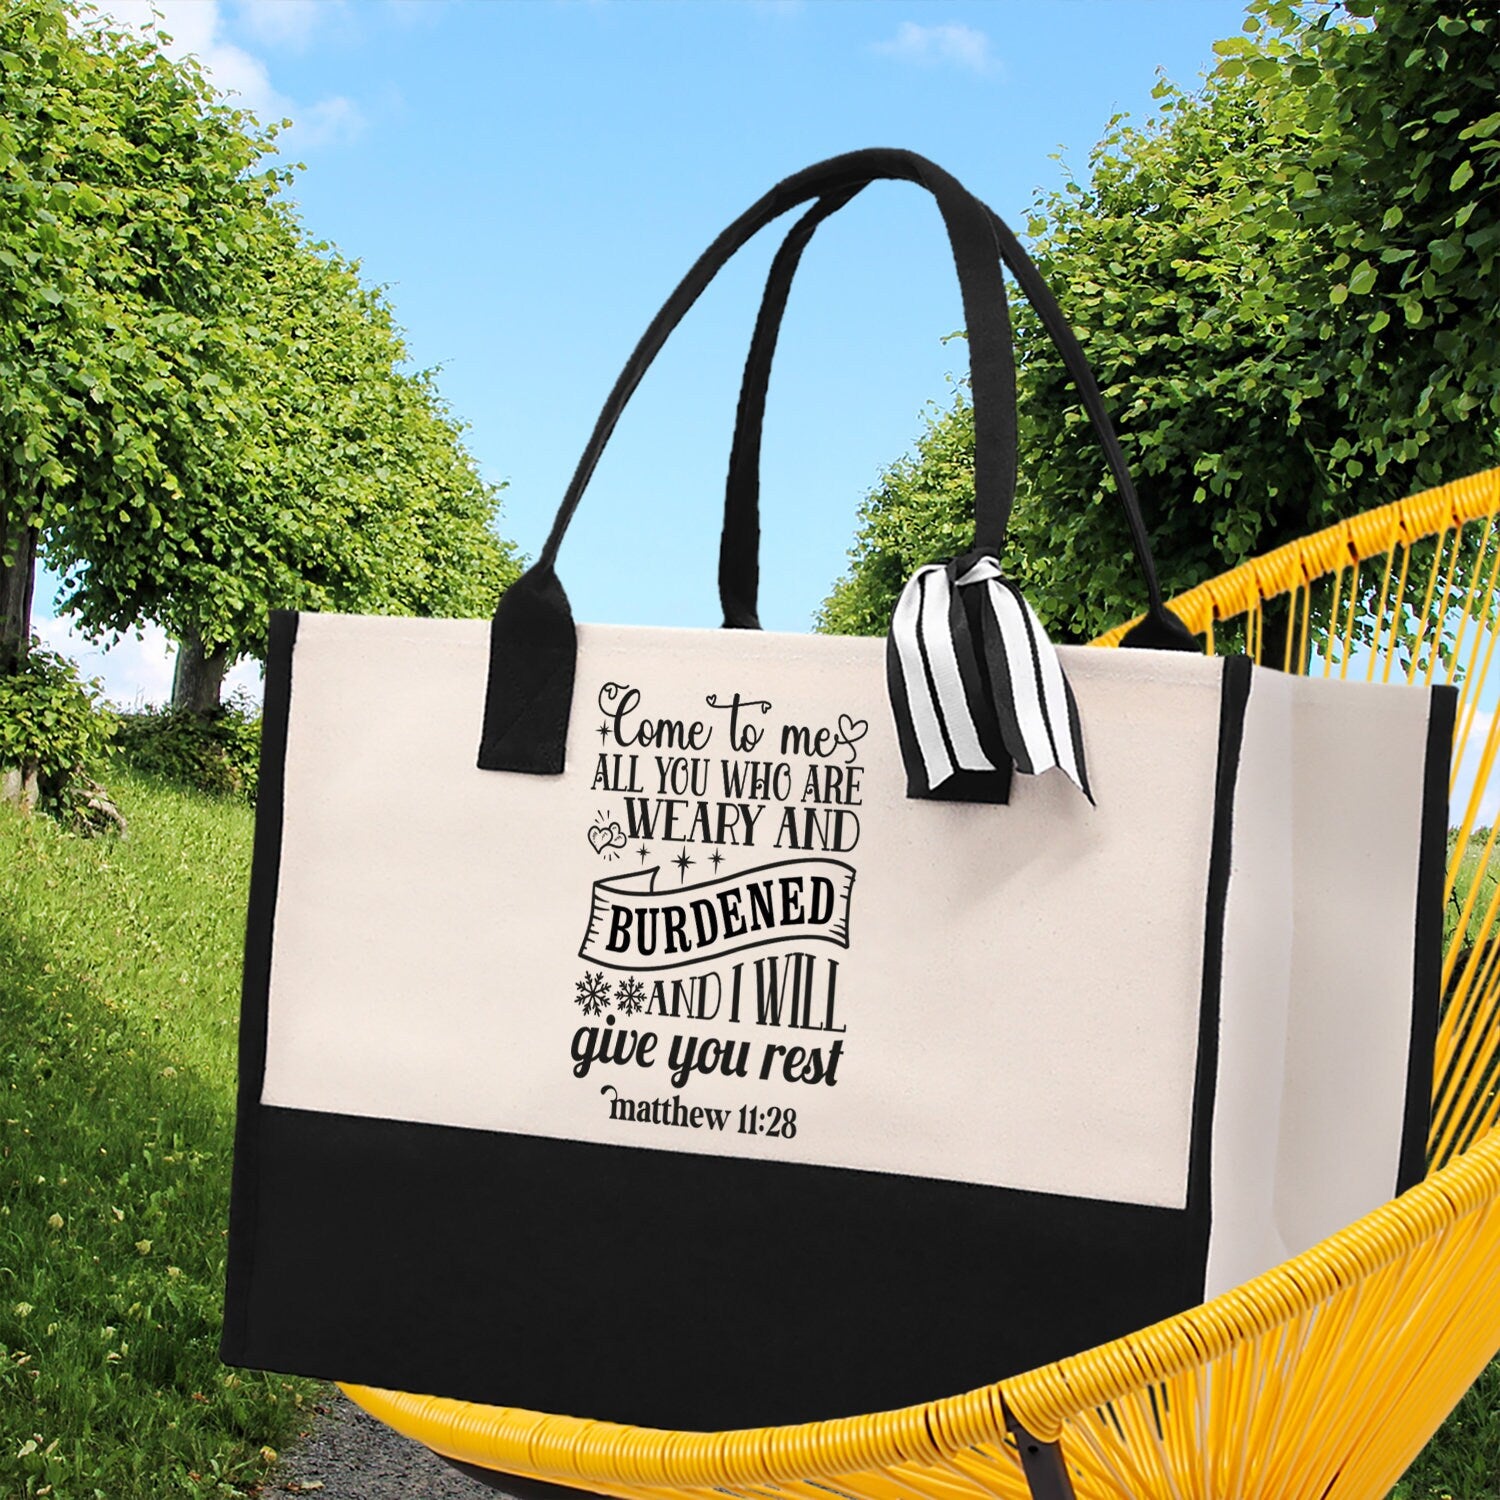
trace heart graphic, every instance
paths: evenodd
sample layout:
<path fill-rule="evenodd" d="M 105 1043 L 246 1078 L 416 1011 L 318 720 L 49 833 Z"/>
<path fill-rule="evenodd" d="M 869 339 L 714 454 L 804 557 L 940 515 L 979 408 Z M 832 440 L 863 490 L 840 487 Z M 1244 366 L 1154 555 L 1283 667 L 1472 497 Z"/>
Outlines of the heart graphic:
<path fill-rule="evenodd" d="M 623 848 L 627 838 L 618 822 L 612 822 L 607 825 L 602 824 L 591 827 L 588 831 L 588 839 L 595 852 L 601 854 L 610 849 Z"/>
<path fill-rule="evenodd" d="M 846 713 L 840 715 L 838 721 L 838 730 L 841 743 L 849 750 L 845 765 L 852 765 L 857 757 L 856 742 L 863 738 L 868 731 L 868 721 L 864 719 L 855 719 Z"/>

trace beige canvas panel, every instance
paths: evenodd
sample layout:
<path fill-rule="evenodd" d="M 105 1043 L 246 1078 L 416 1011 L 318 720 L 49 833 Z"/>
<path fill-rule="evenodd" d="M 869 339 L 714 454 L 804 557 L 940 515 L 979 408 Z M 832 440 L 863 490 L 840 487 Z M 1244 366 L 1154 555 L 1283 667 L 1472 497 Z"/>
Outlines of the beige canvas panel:
<path fill-rule="evenodd" d="M 1219 1056 L 1212 1139 L 1214 1193 L 1204 1295 L 1213 1296 L 1286 1259 L 1275 1223 L 1277 1153 L 1271 1145 L 1279 1139 L 1292 955 L 1292 838 L 1287 789 L 1294 777 L 1292 680 L 1286 674 L 1258 670 L 1253 674 L 1240 758 L 1229 882 L 1226 900 L 1220 1011 Z M 1316 1003 L 1316 997 L 1298 997 L 1298 1003 Z"/>
<path fill-rule="evenodd" d="M 1081 711 L 1097 809 L 1059 775 L 1018 779 L 1009 807 L 908 801 L 886 694 L 883 641 L 582 626 L 566 774 L 556 779 L 476 771 L 474 761 L 487 663 L 488 623 L 303 616 L 295 649 L 263 1099 L 265 1104 L 634 1146 L 816 1163 L 1167 1206 L 1184 1204 L 1198 1029 L 1206 887 L 1218 738 L 1221 663 L 1184 654 L 1063 650 Z M 637 688 L 650 716 L 717 722 L 707 752 L 716 763 L 728 729 L 705 699 L 770 701 L 770 726 L 858 727 L 859 844 L 828 856 L 853 866 L 847 948 L 812 940 L 814 1010 L 825 1002 L 829 959 L 838 960 L 834 1033 L 652 1015 L 657 1034 L 749 1043 L 752 1077 L 695 1076 L 676 1089 L 663 1068 L 597 1064 L 576 1078 L 571 1047 L 586 1018 L 574 1001 L 581 978 L 598 970 L 579 958 L 596 880 L 656 866 L 664 890 L 751 869 L 791 851 L 727 846 L 717 872 L 703 844 L 670 845 L 695 863 L 679 871 L 658 840 L 601 855 L 589 833 L 621 818 L 623 796 L 594 787 L 605 719 L 597 695 L 608 682 Z M 607 1087 L 632 1100 L 757 1113 L 760 1132 L 611 1118 Z M 824 1066 L 842 1041 L 834 1086 L 757 1075 L 769 1046 L 820 1047 Z M 765 1134 L 770 1110 L 795 1110 L 795 1136 Z M 729 961 L 685 965 L 684 976 L 729 972 Z M 775 945 L 735 956 L 747 966 L 780 950 Z M 789 755 L 798 783 L 817 757 Z"/>

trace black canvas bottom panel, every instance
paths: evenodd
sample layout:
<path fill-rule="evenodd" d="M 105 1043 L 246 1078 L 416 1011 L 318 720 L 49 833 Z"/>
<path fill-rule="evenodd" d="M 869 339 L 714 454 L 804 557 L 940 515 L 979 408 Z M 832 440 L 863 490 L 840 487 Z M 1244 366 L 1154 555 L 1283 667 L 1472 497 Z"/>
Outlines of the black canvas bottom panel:
<path fill-rule="evenodd" d="M 704 1430 L 800 1422 L 890 1408 L 953 1395 L 1123 1334 L 1201 1301 L 1208 1230 L 1206 1210 L 1173 1211 L 889 1175 L 580 1143 L 300 1111 L 259 1108 L 255 1204 L 238 1198 L 223 1357 L 235 1364 L 647 1426 Z"/>

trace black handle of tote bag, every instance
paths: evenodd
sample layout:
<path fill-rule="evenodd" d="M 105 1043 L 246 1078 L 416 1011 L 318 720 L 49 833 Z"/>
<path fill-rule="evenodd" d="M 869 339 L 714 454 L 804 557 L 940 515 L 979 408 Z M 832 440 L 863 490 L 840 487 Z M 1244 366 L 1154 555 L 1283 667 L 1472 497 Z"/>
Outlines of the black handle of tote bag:
<path fill-rule="evenodd" d="M 719 562 L 719 588 L 725 628 L 759 629 L 758 600 L 760 532 L 759 519 L 759 474 L 764 413 L 770 371 L 790 290 L 802 254 L 818 226 L 868 185 L 862 183 L 820 199 L 788 232 L 769 271 L 741 384 L 729 464 Z"/>
<path fill-rule="evenodd" d="M 562 772 L 576 663 L 576 634 L 569 604 L 554 569 L 556 554 L 587 483 L 626 403 L 673 329 L 732 255 L 766 224 L 808 200 L 823 200 L 793 233 L 806 228 L 802 244 L 820 221 L 872 180 L 912 180 L 932 194 L 943 216 L 958 275 L 970 348 L 970 374 L 975 417 L 975 547 L 999 552 L 1014 491 L 1016 455 L 1015 380 L 1001 257 L 1006 241 L 997 232 L 998 218 L 933 163 L 911 152 L 877 149 L 839 156 L 785 179 L 724 231 L 688 273 L 651 323 L 614 386 L 583 453 L 537 562 L 504 594 L 492 622 L 489 671 L 478 765 L 480 769 L 555 774 Z M 1123 490 L 1151 605 L 1144 625 L 1177 645 L 1187 632 L 1162 604 L 1153 562 L 1132 490 Z"/>
<path fill-rule="evenodd" d="M 760 629 L 758 614 L 760 454 L 767 391 L 782 319 L 800 260 L 817 227 L 861 190 L 857 188 L 821 200 L 789 231 L 769 270 L 742 379 L 726 484 L 719 567 L 720 592 L 725 628 Z M 1036 312 L 1071 376 L 1115 482 L 1143 571 L 1152 608 L 1121 644 L 1172 649 L 1201 650 L 1197 641 L 1161 604 L 1150 544 L 1130 471 L 1087 358 L 1049 287 L 1008 226 L 989 206 L 975 200 L 989 221 L 1000 255 Z M 1014 490 L 1004 501 L 1007 522 Z"/>

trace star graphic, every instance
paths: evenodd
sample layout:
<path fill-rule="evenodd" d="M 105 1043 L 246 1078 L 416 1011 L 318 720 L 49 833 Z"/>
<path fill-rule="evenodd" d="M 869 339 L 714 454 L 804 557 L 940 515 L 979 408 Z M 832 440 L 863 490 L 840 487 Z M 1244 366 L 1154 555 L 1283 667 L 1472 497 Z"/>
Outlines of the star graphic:
<path fill-rule="evenodd" d="M 718 866 L 724 861 L 724 856 L 716 849 L 710 856 L 710 861 L 717 873 Z"/>
<path fill-rule="evenodd" d="M 643 844 L 637 851 L 642 862 L 646 860 L 649 855 L 649 850 L 647 846 Z"/>
<path fill-rule="evenodd" d="M 606 723 L 600 726 L 598 730 L 602 740 L 607 741 L 610 734 L 610 726 Z"/>
<path fill-rule="evenodd" d="M 686 853 L 684 849 L 672 862 L 679 868 L 680 874 L 680 881 L 685 881 L 687 870 L 694 862 Z"/>

